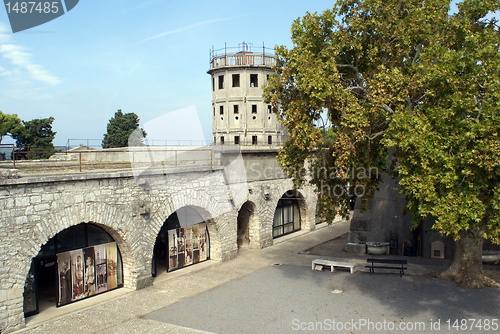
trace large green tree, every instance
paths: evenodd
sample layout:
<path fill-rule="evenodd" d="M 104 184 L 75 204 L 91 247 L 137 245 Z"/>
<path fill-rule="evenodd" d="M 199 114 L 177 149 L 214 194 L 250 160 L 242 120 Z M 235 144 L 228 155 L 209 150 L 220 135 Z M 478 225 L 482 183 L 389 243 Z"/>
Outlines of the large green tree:
<path fill-rule="evenodd" d="M 21 121 L 17 115 L 15 114 L 5 114 L 0 111 L 0 143 L 1 143 L 4 136 L 6 135 L 10 135 L 15 138 L 22 130 L 23 129 L 23 125 Z"/>
<path fill-rule="evenodd" d="M 108 148 L 123 147 L 132 146 L 140 146 L 142 143 L 141 139 L 147 136 L 145 131 L 141 128 L 139 128 L 139 117 L 134 113 L 129 113 L 123 114 L 120 108 L 109 121 L 107 127 L 107 131 L 102 142 L 102 148 Z M 134 130 L 139 129 L 139 132 Z"/>
<path fill-rule="evenodd" d="M 57 132 L 52 131 L 52 124 L 55 119 L 52 117 L 48 118 L 38 119 L 34 119 L 30 121 L 23 121 L 24 127 L 15 137 L 17 139 L 16 144 L 20 151 L 31 152 L 25 155 L 28 159 L 46 159 L 56 151 L 52 142 Z M 33 153 L 35 152 L 46 152 L 44 153 Z"/>
<path fill-rule="evenodd" d="M 378 188 L 381 174 L 369 173 L 370 168 L 381 166 L 386 160 L 388 147 L 396 148 L 395 172 L 400 180 L 401 193 L 407 195 L 408 203 L 416 224 L 425 216 L 437 216 L 435 229 L 457 240 L 457 252 L 452 266 L 443 276 L 469 287 L 484 287 L 481 259 L 482 240 L 487 237 L 498 244 L 500 206 L 497 133 L 499 112 L 498 97 L 499 35 L 495 20 L 484 20 L 487 13 L 499 9 L 499 2 L 492 0 L 464 0 L 455 15 L 449 15 L 450 0 L 404 1 L 351 0 L 337 2 L 334 8 L 319 14 L 309 14 L 295 21 L 292 27 L 293 48 L 277 47 L 276 76 L 271 77 L 265 96 L 289 130 L 290 139 L 280 152 L 278 159 L 294 178 L 297 187 L 305 180 L 304 173 L 296 173 L 298 169 L 308 167 L 311 183 L 316 185 L 320 194 L 320 213 L 332 219 L 337 212 L 347 217 L 349 199 L 352 194 L 362 192 L 362 209 Z"/>

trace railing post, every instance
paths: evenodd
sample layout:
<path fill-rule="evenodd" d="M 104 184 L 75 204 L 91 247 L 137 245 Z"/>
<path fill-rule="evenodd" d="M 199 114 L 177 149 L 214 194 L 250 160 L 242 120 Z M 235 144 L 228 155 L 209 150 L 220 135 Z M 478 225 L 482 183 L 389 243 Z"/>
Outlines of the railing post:
<path fill-rule="evenodd" d="M 12 155 L 13 163 L 13 169 L 16 169 L 15 158 L 16 153 L 13 149 Z"/>

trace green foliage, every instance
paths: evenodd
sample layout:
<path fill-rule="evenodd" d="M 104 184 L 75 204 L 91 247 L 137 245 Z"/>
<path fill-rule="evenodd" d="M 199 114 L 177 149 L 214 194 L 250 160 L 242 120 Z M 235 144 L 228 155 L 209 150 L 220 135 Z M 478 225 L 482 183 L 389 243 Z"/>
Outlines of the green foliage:
<path fill-rule="evenodd" d="M 145 131 L 139 127 L 139 117 L 134 113 L 123 114 L 121 110 L 118 110 L 110 120 L 107 126 L 107 131 L 102 142 L 102 147 L 105 148 L 124 147 L 131 146 L 139 146 L 143 145 L 142 140 L 147 135 Z"/>
<path fill-rule="evenodd" d="M 52 142 L 57 132 L 52 131 L 52 124 L 55 118 L 51 117 L 50 118 L 36 119 L 29 121 L 23 121 L 24 127 L 16 136 L 16 144 L 21 152 L 30 152 L 23 155 L 26 159 L 46 159 L 52 155 L 55 150 L 54 146 Z M 33 152 L 50 152 L 48 153 L 31 153 Z"/>
<path fill-rule="evenodd" d="M 500 242 L 500 171 L 499 112 L 500 90 L 499 33 L 496 21 L 483 19 L 486 14 L 499 9 L 500 2 L 496 0 L 466 0 L 459 4 L 459 14 L 449 15 L 450 0 L 407 1 L 346 0 L 337 2 L 333 9 L 321 13 L 307 14 L 293 23 L 292 30 L 293 48 L 277 47 L 276 75 L 271 76 L 264 96 L 289 130 L 290 139 L 280 152 L 278 159 L 298 186 L 305 182 L 304 173 L 293 173 L 299 168 L 308 167 L 312 177 L 310 181 L 320 192 L 320 214 L 331 219 L 337 214 L 348 215 L 348 200 L 354 189 L 366 189 L 362 198 L 362 209 L 378 188 L 381 173 L 338 173 L 334 175 L 323 171 L 356 171 L 385 165 L 388 147 L 396 147 L 395 173 L 400 179 L 401 193 L 407 196 L 409 207 L 416 221 L 431 214 L 439 218 L 434 228 L 457 239 L 467 229 L 481 230 L 484 236 Z M 351 189 L 340 196 L 324 191 L 336 188 Z M 326 110 L 328 128 L 319 126 Z"/>
<path fill-rule="evenodd" d="M 4 136 L 9 134 L 15 138 L 22 130 L 23 129 L 23 125 L 21 121 L 16 114 L 3 114 L 1 110 L 0 113 L 0 144 Z"/>
<path fill-rule="evenodd" d="M 411 111 L 396 110 L 386 137 L 388 145 L 397 147 L 396 155 L 399 164 L 397 168 L 401 186 L 408 199 L 408 205 L 415 217 L 435 216 L 439 218 L 434 227 L 442 233 L 458 239 L 464 231 L 475 230 L 496 243 L 500 243 L 500 128 L 500 57 L 499 52 L 500 38 L 496 22 L 482 19 L 489 11 L 498 10 L 500 6 L 498 1 L 469 1 L 460 4 L 458 14 L 451 16 L 444 26 L 434 32 L 431 43 L 420 56 L 416 69 L 425 95 Z"/>

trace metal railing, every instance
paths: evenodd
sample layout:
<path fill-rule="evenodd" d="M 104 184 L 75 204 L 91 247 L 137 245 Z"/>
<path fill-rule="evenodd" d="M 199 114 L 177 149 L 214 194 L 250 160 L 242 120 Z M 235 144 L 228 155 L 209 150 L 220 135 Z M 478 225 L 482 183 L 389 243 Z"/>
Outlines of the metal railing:
<path fill-rule="evenodd" d="M 246 65 L 270 67 L 274 66 L 275 58 L 275 54 L 273 49 L 267 48 L 263 44 L 261 52 L 254 53 L 251 50 L 250 44 L 244 42 L 237 47 L 227 47 L 227 44 L 224 48 L 216 50 L 212 47 L 210 51 L 210 69 L 232 66 L 246 66 Z"/>
<path fill-rule="evenodd" d="M 28 151 L 12 151 L 12 161 L 0 161 L 0 167 L 11 167 L 27 174 L 40 173 L 87 171 L 123 169 L 137 169 L 183 167 L 212 166 L 215 164 L 220 164 L 220 161 L 214 161 L 212 152 L 209 147 L 202 149 L 188 149 L 184 150 L 174 149 L 170 149 L 163 147 L 131 147 L 120 149 L 96 150 L 62 151 L 57 152 L 53 151 L 39 150 L 32 148 Z M 50 158 L 40 159 L 33 159 L 33 157 L 37 158 L 41 155 L 50 155 Z"/>
<path fill-rule="evenodd" d="M 145 138 L 145 142 L 146 146 L 208 146 L 212 144 L 212 141 L 198 140 L 173 140 L 155 139 L 151 139 Z M 89 148 L 102 149 L 101 142 L 102 144 L 102 139 L 68 139 L 66 146 L 66 150 L 69 150 L 83 146 Z"/>

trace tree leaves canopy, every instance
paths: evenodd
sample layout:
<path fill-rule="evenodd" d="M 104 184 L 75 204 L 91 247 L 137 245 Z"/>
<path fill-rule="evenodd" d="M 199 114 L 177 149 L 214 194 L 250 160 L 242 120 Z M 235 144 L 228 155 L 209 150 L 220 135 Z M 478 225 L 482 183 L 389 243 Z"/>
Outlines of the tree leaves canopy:
<path fill-rule="evenodd" d="M 23 129 L 23 125 L 21 121 L 16 114 L 5 114 L 0 111 L 0 144 L 4 136 L 9 134 L 13 137 L 17 136 L 22 130 Z"/>
<path fill-rule="evenodd" d="M 429 215 L 439 217 L 435 227 L 444 234 L 451 234 L 457 239 L 462 231 L 482 226 L 483 234 L 498 242 L 500 207 L 498 120 L 499 116 L 499 34 L 496 20 L 484 20 L 485 14 L 499 9 L 499 1 L 466 0 L 461 3 L 457 14 L 449 15 L 450 1 L 439 0 L 421 1 L 402 1 L 350 0 L 337 2 L 333 9 L 320 13 L 308 13 L 295 21 L 292 27 L 293 48 L 276 47 L 276 75 L 270 78 L 265 96 L 289 131 L 290 139 L 280 152 L 278 159 L 299 187 L 305 180 L 304 173 L 295 173 L 299 168 L 309 167 L 311 180 L 320 193 L 320 214 L 332 219 L 337 213 L 347 216 L 349 199 L 356 189 L 363 189 L 362 208 L 372 196 L 380 183 L 380 174 L 368 173 L 370 167 L 382 167 L 387 159 L 387 149 L 394 146 L 401 192 L 407 196 L 410 208 L 416 220 Z"/>
<path fill-rule="evenodd" d="M 23 121 L 24 127 L 16 136 L 16 146 L 22 150 L 20 151 L 35 151 L 52 152 L 56 151 L 52 142 L 57 132 L 52 131 L 52 124 L 55 119 L 52 117 L 39 119 L 34 119 L 30 121 Z M 52 154 L 48 153 L 33 154 L 29 153 L 28 159 L 42 159 L 47 158 Z"/>
<path fill-rule="evenodd" d="M 436 216 L 438 220 L 433 227 L 445 235 L 452 235 L 457 241 L 465 231 L 474 230 L 479 231 L 482 237 L 491 239 L 494 243 L 500 243 L 500 74 L 500 37 L 496 20 L 483 20 L 487 12 L 500 9 L 499 1 L 464 1 L 459 6 L 459 12 L 448 19 L 445 30 L 440 30 L 432 36 L 432 41 L 421 54 L 416 69 L 425 90 L 422 99 L 411 111 L 395 110 L 385 144 L 397 147 L 396 155 L 398 162 L 397 170 L 403 192 L 407 195 L 408 205 L 415 217 Z"/>
<path fill-rule="evenodd" d="M 136 140 L 132 140 L 131 143 L 136 143 L 136 145 L 140 145 L 143 141 L 139 140 L 147 136 L 146 132 L 142 129 L 139 130 L 142 134 L 142 137 L 134 130 L 139 129 L 139 118 L 135 113 L 129 113 L 123 114 L 121 110 L 118 110 L 110 120 L 107 126 L 107 131 L 102 142 L 102 148 L 127 147 L 129 144 L 129 137 L 132 135 L 139 138 Z"/>

